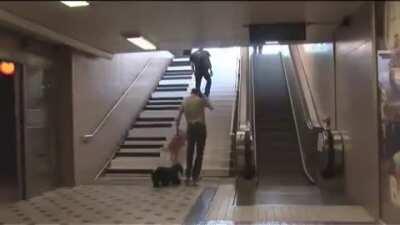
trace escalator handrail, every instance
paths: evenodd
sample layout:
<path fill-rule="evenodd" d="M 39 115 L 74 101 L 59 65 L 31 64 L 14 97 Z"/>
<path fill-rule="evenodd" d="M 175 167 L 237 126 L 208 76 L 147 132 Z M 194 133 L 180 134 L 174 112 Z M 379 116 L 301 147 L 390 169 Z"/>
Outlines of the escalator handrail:
<path fill-rule="evenodd" d="M 298 122 L 295 115 L 293 99 L 293 94 L 290 89 L 289 81 L 287 75 L 286 67 L 283 60 L 282 54 L 283 53 L 279 52 L 280 59 L 282 68 L 284 75 L 287 87 L 289 93 L 291 108 L 292 106 L 292 111 L 294 119 L 295 125 L 297 132 L 296 132 L 298 140 L 299 140 L 299 149 L 301 160 L 303 170 L 308 180 L 313 184 L 317 183 L 316 182 L 314 178 L 308 170 L 305 159 L 305 156 L 303 147 L 300 141 L 301 137 L 300 139 L 299 133 Z"/>
<path fill-rule="evenodd" d="M 299 91 L 301 98 L 300 104 L 301 104 L 308 128 L 312 130 L 316 129 L 320 129 L 323 128 L 321 120 L 319 114 L 318 109 L 316 106 L 315 99 L 312 92 L 310 83 L 309 82 L 306 75 L 307 73 L 305 69 L 303 60 L 301 55 L 298 51 L 298 46 L 294 46 L 299 54 L 297 54 L 300 62 L 297 62 L 302 65 L 300 66 L 303 73 L 303 80 L 305 80 L 306 87 L 304 87 L 300 81 L 301 78 L 300 75 L 299 69 L 297 65 L 295 57 L 293 57 L 293 52 L 292 45 L 290 45 L 289 50 L 289 54 L 290 54 L 293 61 L 295 72 L 294 76 L 295 74 L 296 81 L 301 89 Z M 309 95 L 311 100 L 311 104 L 308 102 L 306 97 L 304 91 L 307 91 Z M 315 116 L 313 120 L 311 110 Z"/>
<path fill-rule="evenodd" d="M 237 122 L 238 118 L 237 114 L 239 105 L 238 103 L 239 99 L 240 87 L 239 83 L 241 75 L 240 74 L 240 59 L 238 59 L 235 70 L 234 90 L 236 97 L 235 95 L 235 100 L 232 109 L 232 113 L 230 129 L 230 134 L 232 138 L 233 135 L 234 137 L 237 130 Z"/>

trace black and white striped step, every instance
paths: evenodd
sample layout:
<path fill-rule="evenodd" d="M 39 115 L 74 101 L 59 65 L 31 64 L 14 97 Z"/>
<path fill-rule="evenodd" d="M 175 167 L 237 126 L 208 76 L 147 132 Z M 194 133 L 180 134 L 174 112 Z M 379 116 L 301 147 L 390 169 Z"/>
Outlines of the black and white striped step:
<path fill-rule="evenodd" d="M 172 123 L 168 123 L 152 122 L 149 122 L 145 123 L 136 123 L 131 126 L 131 128 L 159 128 L 172 127 L 173 125 Z"/>
<path fill-rule="evenodd" d="M 182 100 L 185 98 L 181 96 L 177 97 L 170 97 L 166 96 L 168 97 L 164 97 L 160 96 L 162 97 L 152 97 L 148 100 L 155 101 L 159 101 L 168 100 L 166 101 L 175 100 Z"/>
<path fill-rule="evenodd" d="M 185 88 L 189 87 L 189 84 L 185 83 L 187 84 L 181 84 L 183 83 L 179 84 L 180 83 L 175 84 L 171 83 L 173 84 L 158 84 L 157 88 L 182 88 L 187 87 Z"/>
<path fill-rule="evenodd" d="M 151 105 L 150 106 L 146 106 L 145 105 L 144 110 L 178 110 L 181 108 L 178 106 L 155 106 Z"/>
<path fill-rule="evenodd" d="M 136 122 L 171 122 L 175 120 L 175 118 L 173 117 L 138 117 L 136 120 Z"/>
<path fill-rule="evenodd" d="M 147 105 L 154 106 L 159 105 L 157 106 L 164 105 L 181 105 L 182 103 L 182 101 L 149 101 L 148 100 Z"/>
<path fill-rule="evenodd" d="M 184 80 L 160 80 L 158 84 L 161 85 L 176 84 L 182 84 L 189 85 L 195 82 L 194 81 L 193 79 L 189 80 L 182 79 Z"/>
<path fill-rule="evenodd" d="M 153 142 L 162 141 L 166 141 L 167 139 L 166 137 L 156 136 L 135 136 L 129 137 L 129 135 L 126 139 L 125 137 L 125 142 L 133 141 L 138 142 L 145 142 L 149 141 Z"/>
<path fill-rule="evenodd" d="M 172 73 L 172 71 L 164 73 L 163 77 L 164 75 L 164 77 L 167 76 L 179 76 L 192 75 L 193 73 L 193 71 L 186 70 L 184 71 L 173 71 Z"/>
<path fill-rule="evenodd" d="M 191 63 L 190 62 L 189 58 L 180 58 L 182 59 L 178 59 L 178 61 L 172 61 L 170 65 L 171 67 L 180 66 L 190 66 Z"/>
<path fill-rule="evenodd" d="M 163 76 L 161 80 L 191 80 L 192 78 L 192 76 L 190 75 L 186 76 L 166 76 L 168 77 Z"/>
<path fill-rule="evenodd" d="M 151 96 L 152 98 L 156 97 L 154 98 L 161 97 L 185 97 L 189 95 L 189 93 L 186 89 L 186 91 L 182 91 L 166 92 L 157 92 L 157 91 L 152 93 Z"/>
<path fill-rule="evenodd" d="M 176 92 L 187 91 L 187 87 L 159 87 L 161 88 L 157 88 L 156 87 L 155 92 Z"/>

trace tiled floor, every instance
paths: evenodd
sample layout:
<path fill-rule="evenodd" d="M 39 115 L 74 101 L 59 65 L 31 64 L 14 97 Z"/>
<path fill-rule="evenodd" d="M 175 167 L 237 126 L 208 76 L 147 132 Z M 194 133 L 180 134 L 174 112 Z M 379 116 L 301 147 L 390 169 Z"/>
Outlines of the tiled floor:
<path fill-rule="evenodd" d="M 150 179 L 132 179 L 132 184 L 118 185 L 112 184 L 79 186 L 74 188 L 62 188 L 31 199 L 13 204 L 0 206 L 0 224 L 145 224 L 181 224 L 224 225 L 249 224 L 282 225 L 341 225 L 376 224 L 363 207 L 355 206 L 329 206 L 307 205 L 271 205 L 234 206 L 235 191 L 232 178 L 204 178 L 199 187 L 188 187 L 184 186 L 155 189 L 151 187 Z"/>
<path fill-rule="evenodd" d="M 102 224 L 182 224 L 189 211 L 202 191 L 204 187 L 185 187 L 185 186 L 154 189 L 148 185 L 92 185 L 88 186 L 81 186 L 70 189 L 65 188 L 50 192 L 26 201 L 22 201 L 15 204 L 4 206 L 0 209 L 0 224 L 5 223 L 48 223 L 53 224 L 76 223 L 81 224 L 85 223 Z"/>
<path fill-rule="evenodd" d="M 268 224 L 272 221 L 283 223 L 284 222 L 291 224 L 313 224 L 317 223 L 324 224 L 372 224 L 374 220 L 363 207 L 354 205 L 289 205 L 269 204 L 245 206 L 234 206 L 235 194 L 235 187 L 231 184 L 219 186 L 218 190 L 215 195 L 207 217 L 211 221 L 233 221 L 247 223 L 252 223 Z"/>

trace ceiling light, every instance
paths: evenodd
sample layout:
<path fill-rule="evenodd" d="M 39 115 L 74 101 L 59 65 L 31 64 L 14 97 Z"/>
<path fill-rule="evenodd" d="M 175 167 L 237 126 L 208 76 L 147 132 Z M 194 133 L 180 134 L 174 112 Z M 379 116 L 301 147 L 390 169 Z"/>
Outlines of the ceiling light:
<path fill-rule="evenodd" d="M 265 44 L 268 45 L 275 45 L 280 43 L 277 41 L 266 41 Z"/>
<path fill-rule="evenodd" d="M 143 37 L 141 36 L 137 37 L 127 37 L 127 40 L 137 46 L 145 50 L 156 50 L 156 46 L 152 43 Z"/>
<path fill-rule="evenodd" d="M 89 2 L 85 1 L 62 1 L 60 2 L 70 7 L 84 7 L 89 5 Z"/>

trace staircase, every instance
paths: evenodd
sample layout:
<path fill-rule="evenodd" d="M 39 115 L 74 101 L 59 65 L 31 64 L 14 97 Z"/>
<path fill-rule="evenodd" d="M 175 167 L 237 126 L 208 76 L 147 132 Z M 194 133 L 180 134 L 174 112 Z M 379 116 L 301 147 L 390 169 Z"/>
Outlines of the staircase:
<path fill-rule="evenodd" d="M 134 122 L 119 149 L 114 155 L 112 160 L 108 164 L 97 181 L 101 183 L 129 178 L 130 179 L 134 178 L 147 177 L 152 170 L 159 166 L 170 166 L 168 155 L 160 150 L 169 142 L 175 133 L 175 121 L 184 98 L 190 94 L 190 90 L 195 86 L 194 78 L 188 58 L 174 58 L 151 95 L 143 109 Z M 230 146 L 229 131 L 232 107 L 235 97 L 235 93 L 233 89 L 233 79 L 234 75 L 233 73 L 231 83 L 221 80 L 220 85 L 218 81 L 222 77 L 214 79 L 210 99 L 216 109 L 211 112 L 207 112 L 208 132 L 207 142 L 204 156 L 202 176 L 228 176 L 230 163 Z M 186 146 L 180 159 L 185 167 L 186 157 Z M 186 122 L 183 118 L 181 124 L 181 129 L 185 130 Z M 204 89 L 205 82 L 202 84 Z"/>

